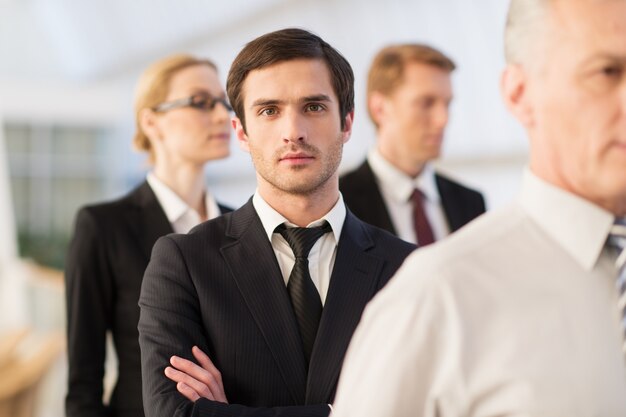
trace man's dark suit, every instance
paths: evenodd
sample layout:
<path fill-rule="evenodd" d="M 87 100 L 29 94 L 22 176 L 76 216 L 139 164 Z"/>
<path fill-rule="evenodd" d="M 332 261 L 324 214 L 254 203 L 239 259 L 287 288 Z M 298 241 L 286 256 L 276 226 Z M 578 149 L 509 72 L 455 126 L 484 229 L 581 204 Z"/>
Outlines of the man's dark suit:
<path fill-rule="evenodd" d="M 68 251 L 65 273 L 66 277 L 69 372 L 66 411 L 68 417 L 117 416 L 138 417 L 144 415 L 141 394 L 141 376 L 137 324 L 139 317 L 138 301 L 144 272 L 149 260 L 152 248 L 158 238 L 174 231 L 149 184 L 145 182 L 124 197 L 115 201 L 82 208 L 77 215 L 74 235 Z M 109 405 L 105 406 L 102 401 L 106 337 L 106 332 L 111 330 L 119 363 L 119 376 Z M 222 213 L 231 210 L 220 206 Z"/>
<path fill-rule="evenodd" d="M 156 244 L 144 278 L 140 300 L 141 313 L 139 327 L 146 416 L 326 416 L 329 410 L 326 404 L 332 401 L 339 373 L 347 346 L 367 302 L 389 279 L 414 247 L 379 229 L 363 223 L 348 211 L 340 238 L 329 288 L 307 376 L 297 323 L 280 269 L 270 242 L 251 201 L 240 209 L 199 226 L 187 235 L 171 235 L 160 239 Z M 222 374 L 226 394 L 231 405 L 200 399 L 194 404 L 177 393 L 175 384 L 162 374 L 172 354 L 190 358 L 193 344 L 206 351 Z"/>
<path fill-rule="evenodd" d="M 340 190 L 347 206 L 354 214 L 362 220 L 397 235 L 396 231 L 382 196 L 378 183 L 369 163 L 366 161 L 355 170 L 341 177 L 339 183 Z M 435 178 L 445 215 L 451 232 L 455 231 L 485 212 L 485 204 L 483 196 L 477 191 L 468 188 L 437 173 Z"/>

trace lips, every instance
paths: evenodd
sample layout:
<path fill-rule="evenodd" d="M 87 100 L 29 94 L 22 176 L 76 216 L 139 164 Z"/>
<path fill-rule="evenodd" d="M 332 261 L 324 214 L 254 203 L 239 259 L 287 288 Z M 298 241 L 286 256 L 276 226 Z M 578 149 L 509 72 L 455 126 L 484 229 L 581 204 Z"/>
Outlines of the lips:
<path fill-rule="evenodd" d="M 226 132 L 222 133 L 218 133 L 210 135 L 210 138 L 213 139 L 229 140 L 230 138 L 230 133 Z"/>
<path fill-rule="evenodd" d="M 302 163 L 310 161 L 314 159 L 315 158 L 311 155 L 303 152 L 291 152 L 284 155 L 280 158 L 280 161 L 282 161 L 294 163 Z"/>

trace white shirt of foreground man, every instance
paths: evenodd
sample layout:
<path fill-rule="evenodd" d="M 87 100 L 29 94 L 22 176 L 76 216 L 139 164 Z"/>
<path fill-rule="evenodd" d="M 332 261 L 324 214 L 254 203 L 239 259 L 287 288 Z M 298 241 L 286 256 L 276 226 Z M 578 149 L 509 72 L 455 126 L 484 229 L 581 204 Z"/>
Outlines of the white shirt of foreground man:
<path fill-rule="evenodd" d="M 508 65 L 502 80 L 503 97 L 510 110 L 525 127 L 530 141 L 530 161 L 519 200 L 508 208 L 485 215 L 445 241 L 416 252 L 366 310 L 349 349 L 340 380 L 333 417 L 468 416 L 583 416 L 626 417 L 626 364 L 622 348 L 624 334 L 618 302 L 616 252 L 605 245 L 613 222 L 626 213 L 626 0 L 512 0 L 506 38 Z"/>
<path fill-rule="evenodd" d="M 447 240 L 444 250 L 436 246 L 418 251 L 409 258 L 381 295 L 370 304 L 352 342 L 341 379 L 334 416 L 617 416 L 626 416 L 626 372 L 621 347 L 622 332 L 617 308 L 614 257 L 604 246 L 613 221 L 611 214 L 575 196 L 550 185 L 527 172 L 519 201 L 514 205 L 481 218 Z"/>

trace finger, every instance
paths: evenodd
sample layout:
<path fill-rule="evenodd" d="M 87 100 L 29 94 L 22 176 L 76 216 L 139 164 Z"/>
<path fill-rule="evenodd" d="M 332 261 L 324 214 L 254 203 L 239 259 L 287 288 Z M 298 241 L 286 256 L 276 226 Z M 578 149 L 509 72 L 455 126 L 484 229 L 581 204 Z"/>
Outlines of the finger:
<path fill-rule="evenodd" d="M 222 379 L 221 373 L 213 363 L 209 357 L 201 349 L 196 346 L 192 347 L 192 353 L 201 366 L 205 370 L 211 374 L 215 380 L 215 384 L 211 384 L 210 388 L 215 395 L 217 401 L 228 402 L 226 397 Z"/>
<path fill-rule="evenodd" d="M 185 373 L 171 367 L 166 367 L 165 371 L 165 375 L 170 379 L 179 384 L 181 383 L 194 391 L 198 396 L 211 400 L 216 400 L 215 396 L 208 385 L 196 379 Z"/>
<path fill-rule="evenodd" d="M 192 361 L 187 359 L 176 356 L 172 356 L 170 359 L 170 364 L 177 369 L 192 376 L 197 379 L 203 376 L 206 372 L 198 365 Z"/>
<path fill-rule="evenodd" d="M 190 376 L 196 380 L 200 381 L 208 385 L 215 385 L 215 376 L 210 372 L 202 368 L 202 367 L 191 361 L 177 356 L 172 356 L 170 360 L 171 365 L 176 369 Z"/>
<path fill-rule="evenodd" d="M 209 356 L 204 353 L 201 349 L 196 346 L 192 347 L 192 352 L 194 356 L 198 361 L 202 368 L 211 373 L 217 379 L 221 381 L 221 374 L 217 368 L 213 363 L 209 357 Z"/>
<path fill-rule="evenodd" d="M 179 382 L 178 384 L 177 382 L 177 389 L 179 393 L 180 393 L 188 399 L 193 402 L 197 402 L 196 401 L 201 398 L 193 389 L 184 383 L 183 382 Z"/>

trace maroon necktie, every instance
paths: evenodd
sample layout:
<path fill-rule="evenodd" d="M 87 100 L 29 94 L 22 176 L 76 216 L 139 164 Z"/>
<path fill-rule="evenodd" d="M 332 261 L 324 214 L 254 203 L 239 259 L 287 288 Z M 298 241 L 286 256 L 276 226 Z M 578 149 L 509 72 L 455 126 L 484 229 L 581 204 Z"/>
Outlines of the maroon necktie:
<path fill-rule="evenodd" d="M 434 242 L 435 241 L 431 227 L 425 214 L 424 205 L 424 195 L 419 189 L 415 189 L 411 197 L 413 204 L 413 213 L 414 227 L 417 239 L 418 246 L 423 247 Z"/>

